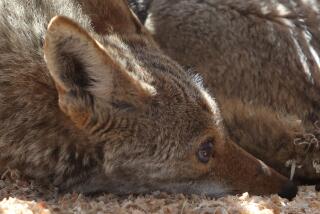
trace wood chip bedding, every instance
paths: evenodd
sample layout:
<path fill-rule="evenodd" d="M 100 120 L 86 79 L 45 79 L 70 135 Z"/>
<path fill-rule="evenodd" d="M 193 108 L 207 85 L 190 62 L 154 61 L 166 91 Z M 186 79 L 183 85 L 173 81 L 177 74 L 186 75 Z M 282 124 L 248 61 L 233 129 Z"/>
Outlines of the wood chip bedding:
<path fill-rule="evenodd" d="M 262 197 L 258 196 L 250 196 L 247 192 L 237 196 L 228 196 L 217 199 L 211 199 L 204 196 L 185 196 L 181 194 L 174 195 L 158 192 L 149 195 L 120 197 L 110 194 L 106 194 L 90 197 L 75 193 L 71 194 L 59 195 L 55 194 L 54 188 L 50 187 L 46 188 L 37 186 L 34 182 L 20 179 L 12 179 L 4 178 L 0 180 L 0 213 L 7 214 L 29 214 L 36 213 L 40 214 L 61 213 L 132 213 L 136 214 L 151 213 L 161 213 L 165 214 L 176 213 L 195 213 L 204 214 L 208 213 L 223 214 L 233 213 L 246 214 L 260 214 L 285 213 L 289 214 L 301 213 L 320 214 L 320 193 L 315 191 L 315 186 L 308 186 L 300 187 L 298 196 L 292 202 L 281 198 L 276 195 Z"/>

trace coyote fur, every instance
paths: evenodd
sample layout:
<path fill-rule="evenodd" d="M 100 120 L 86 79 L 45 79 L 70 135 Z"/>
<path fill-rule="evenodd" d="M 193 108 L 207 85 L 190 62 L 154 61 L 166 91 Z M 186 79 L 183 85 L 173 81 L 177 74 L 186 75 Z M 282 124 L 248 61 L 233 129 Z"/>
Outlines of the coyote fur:
<path fill-rule="evenodd" d="M 118 194 L 143 193 L 157 190 L 175 193 L 198 194 L 216 196 L 247 191 L 256 194 L 279 193 L 282 197 L 291 198 L 295 196 L 297 189 L 288 179 L 243 150 L 232 141 L 226 131 L 216 102 L 203 86 L 200 77 L 189 72 L 168 57 L 160 50 L 150 34 L 130 10 L 125 0 L 87 1 L 26 0 L 0 0 L 0 167 L 20 170 L 24 175 L 45 184 L 52 184 L 62 192 L 71 191 L 86 193 L 105 191 Z"/>

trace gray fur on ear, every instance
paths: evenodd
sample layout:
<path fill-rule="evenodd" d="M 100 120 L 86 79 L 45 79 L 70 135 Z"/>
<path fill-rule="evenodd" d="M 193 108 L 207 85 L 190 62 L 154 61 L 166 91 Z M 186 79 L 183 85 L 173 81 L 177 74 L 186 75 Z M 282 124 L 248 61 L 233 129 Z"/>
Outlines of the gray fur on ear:
<path fill-rule="evenodd" d="M 49 25 L 45 40 L 45 46 L 44 51 L 47 64 L 50 73 L 60 91 L 60 92 L 83 91 L 91 93 L 95 96 L 101 96 L 106 97 L 111 94 L 112 88 L 112 77 L 114 68 L 114 64 L 101 45 L 96 41 L 83 29 L 77 24 L 68 18 L 62 16 L 53 18 Z"/>
<path fill-rule="evenodd" d="M 47 66 L 56 86 L 59 96 L 59 104 L 64 113 L 74 118 L 79 117 L 78 112 L 87 111 L 90 106 L 93 107 L 95 100 L 105 104 L 108 103 L 115 108 L 120 108 L 125 103 L 129 105 L 136 103 L 142 104 L 141 99 L 149 95 L 143 87 L 143 83 L 138 79 L 133 77 L 116 62 L 111 57 L 105 48 L 86 31 L 76 23 L 68 18 L 59 16 L 52 19 L 49 25 L 45 40 L 45 46 L 44 50 Z"/>

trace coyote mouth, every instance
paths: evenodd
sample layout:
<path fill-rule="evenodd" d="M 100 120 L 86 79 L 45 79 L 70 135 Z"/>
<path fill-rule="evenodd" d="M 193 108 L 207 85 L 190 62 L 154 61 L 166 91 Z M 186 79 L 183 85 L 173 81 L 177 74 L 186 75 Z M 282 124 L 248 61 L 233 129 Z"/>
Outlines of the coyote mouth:
<path fill-rule="evenodd" d="M 204 195 L 207 197 L 213 198 L 217 198 L 222 197 L 228 194 L 232 194 L 234 193 L 238 194 L 240 191 L 235 190 L 237 189 L 231 189 L 233 188 L 222 184 L 221 184 L 208 180 L 202 180 L 200 181 L 181 182 L 177 183 L 175 182 L 167 184 L 162 188 L 160 188 L 161 190 L 162 191 L 174 193 L 179 193 L 177 192 L 184 193 L 189 195 L 196 194 L 200 195 Z"/>

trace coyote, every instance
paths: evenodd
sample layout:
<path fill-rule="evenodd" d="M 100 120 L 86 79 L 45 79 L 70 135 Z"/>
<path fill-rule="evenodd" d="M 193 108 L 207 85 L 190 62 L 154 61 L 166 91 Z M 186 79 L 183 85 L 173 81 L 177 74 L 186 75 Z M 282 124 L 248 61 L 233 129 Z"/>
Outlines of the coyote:
<path fill-rule="evenodd" d="M 45 184 L 51 184 L 57 187 L 60 192 L 72 191 L 90 193 L 105 191 L 118 194 L 143 193 L 157 190 L 175 193 L 198 194 L 205 194 L 209 196 L 218 196 L 246 191 L 256 194 L 280 193 L 279 195 L 290 199 L 296 195 L 297 187 L 286 178 L 236 145 L 225 132 L 219 109 L 215 101 L 204 88 L 198 75 L 187 72 L 178 64 L 162 53 L 147 30 L 130 10 L 125 0 L 108 0 L 96 5 L 96 1 L 15 0 L 0 0 L 0 164 L 2 171 L 7 168 L 19 170 L 26 176 Z M 100 23 L 98 18 L 100 15 L 104 20 Z"/>
<path fill-rule="evenodd" d="M 317 1 L 289 0 L 243 0 L 162 0 L 150 1 L 129 1 L 164 52 L 184 66 L 189 67 L 202 75 L 205 85 L 217 100 L 227 132 L 231 139 L 247 151 L 285 175 L 293 177 L 296 181 L 304 183 L 314 183 L 320 181 L 320 32 L 320 5 Z"/>

